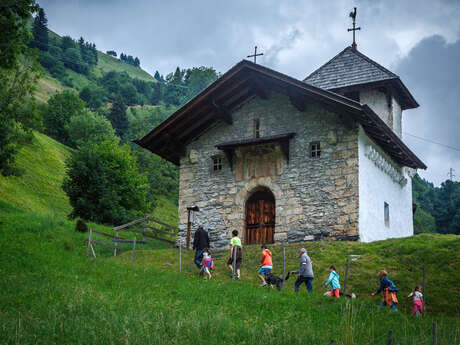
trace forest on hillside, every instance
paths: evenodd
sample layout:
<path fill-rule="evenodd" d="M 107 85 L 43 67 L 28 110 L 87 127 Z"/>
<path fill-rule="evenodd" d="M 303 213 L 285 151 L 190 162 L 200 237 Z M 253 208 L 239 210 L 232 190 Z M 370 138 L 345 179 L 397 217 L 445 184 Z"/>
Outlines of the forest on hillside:
<path fill-rule="evenodd" d="M 413 197 L 413 202 L 418 206 L 414 218 L 414 229 L 415 233 L 428 232 L 446 234 L 455 234 L 460 235 L 460 182 L 456 182 L 449 179 L 443 182 L 439 187 L 435 187 L 432 183 L 422 178 L 416 174 L 412 181 Z"/>
<path fill-rule="evenodd" d="M 144 135 L 197 93 L 217 79 L 219 75 L 213 68 L 203 67 L 184 69 L 178 68 L 164 77 L 157 72 L 150 82 L 130 76 L 126 71 L 102 71 L 98 68 L 98 52 L 94 43 L 88 42 L 82 37 L 76 40 L 68 36 L 60 37 L 48 31 L 45 11 L 32 0 L 26 0 L 1 9 L 5 19 L 1 27 L 4 33 L 1 44 L 9 48 L 0 51 L 0 115 L 0 171 L 4 176 L 21 174 L 14 161 L 19 149 L 33 140 L 33 131 L 40 131 L 71 148 L 73 153 L 67 163 L 68 173 L 63 185 L 74 211 L 71 216 L 102 223 L 113 224 L 123 222 L 154 209 L 159 196 L 165 196 L 177 204 L 178 190 L 178 170 L 176 166 L 137 146 L 131 141 Z M 55 93 L 45 103 L 34 99 L 38 79 L 48 74 L 66 86 L 62 92 Z M 140 61 L 123 54 L 120 60 L 139 69 Z M 79 74 L 88 80 L 85 86 L 74 84 Z"/>

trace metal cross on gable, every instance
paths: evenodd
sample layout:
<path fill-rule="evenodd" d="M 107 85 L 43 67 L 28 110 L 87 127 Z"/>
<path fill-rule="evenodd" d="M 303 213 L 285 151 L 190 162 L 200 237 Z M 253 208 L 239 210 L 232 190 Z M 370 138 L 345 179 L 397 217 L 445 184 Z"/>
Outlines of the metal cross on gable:
<path fill-rule="evenodd" d="M 254 53 L 253 55 L 249 55 L 247 56 L 248 58 L 253 57 L 254 59 L 254 63 L 256 63 L 256 60 L 257 56 L 260 56 L 264 54 L 262 53 L 257 54 L 257 47 L 256 45 L 254 49 Z"/>
<path fill-rule="evenodd" d="M 356 21 L 357 9 L 358 8 L 354 7 L 354 11 L 350 12 L 349 16 L 351 17 L 353 21 L 352 24 L 353 28 L 347 28 L 348 32 L 352 31 L 353 33 L 353 39 L 352 48 L 355 49 L 356 49 L 357 45 L 355 39 L 355 32 L 362 29 L 359 27 L 356 28 Z"/>

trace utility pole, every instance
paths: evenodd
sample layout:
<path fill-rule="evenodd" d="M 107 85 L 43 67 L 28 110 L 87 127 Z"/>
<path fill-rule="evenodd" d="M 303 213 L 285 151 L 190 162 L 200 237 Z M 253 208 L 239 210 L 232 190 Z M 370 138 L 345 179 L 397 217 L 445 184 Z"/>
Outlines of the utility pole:
<path fill-rule="evenodd" d="M 450 180 L 453 181 L 453 177 L 455 177 L 455 174 L 452 173 L 456 170 L 452 168 L 450 168 L 449 173 L 446 175 L 448 175 Z"/>

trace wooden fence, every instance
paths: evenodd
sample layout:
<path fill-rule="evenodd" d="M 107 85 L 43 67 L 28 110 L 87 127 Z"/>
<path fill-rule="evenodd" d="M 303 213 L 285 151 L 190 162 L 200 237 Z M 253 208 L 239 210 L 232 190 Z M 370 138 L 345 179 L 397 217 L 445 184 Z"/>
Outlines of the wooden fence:
<path fill-rule="evenodd" d="M 114 249 L 113 254 L 115 257 L 118 252 L 129 249 L 132 250 L 132 263 L 134 263 L 136 245 L 141 244 L 143 249 L 147 239 L 152 239 L 162 241 L 173 245 L 175 244 L 176 228 L 173 226 L 157 220 L 152 217 L 147 216 L 113 228 L 115 234 L 111 234 L 91 229 L 89 231 L 87 251 L 87 256 L 91 254 L 96 259 L 96 255 L 94 247 L 95 244 Z M 94 238 L 94 233 L 104 237 L 105 242 Z M 130 248 L 119 246 L 123 243 L 127 243 L 132 244 L 132 248 Z M 136 234 L 140 234 L 143 238 L 140 240 L 136 238 Z M 130 234 L 134 234 L 133 239 L 126 238 Z M 120 236 L 120 233 L 125 233 L 124 236 Z M 163 229 L 158 228 L 163 226 Z"/>

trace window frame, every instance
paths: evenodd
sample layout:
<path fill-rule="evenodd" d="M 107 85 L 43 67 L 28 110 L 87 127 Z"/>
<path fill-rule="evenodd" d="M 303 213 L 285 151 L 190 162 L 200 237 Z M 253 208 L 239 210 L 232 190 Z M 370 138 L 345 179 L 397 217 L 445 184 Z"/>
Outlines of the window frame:
<path fill-rule="evenodd" d="M 253 134 L 254 138 L 260 138 L 260 120 L 261 119 L 257 118 L 253 120 Z"/>
<path fill-rule="evenodd" d="M 309 146 L 309 154 L 310 158 L 315 159 L 321 158 L 321 148 L 320 141 L 314 141 L 316 142 L 311 142 Z"/>
<path fill-rule="evenodd" d="M 389 228 L 390 226 L 390 205 L 385 200 L 384 203 L 384 221 L 385 227 Z"/>
<path fill-rule="evenodd" d="M 218 173 L 223 171 L 224 163 L 223 156 L 219 155 L 217 155 L 211 157 L 211 169 L 212 173 Z"/>

